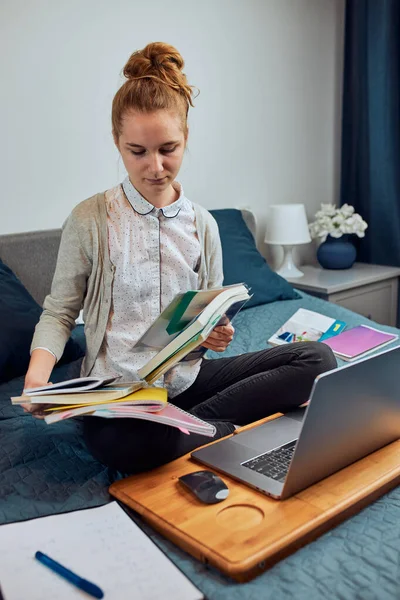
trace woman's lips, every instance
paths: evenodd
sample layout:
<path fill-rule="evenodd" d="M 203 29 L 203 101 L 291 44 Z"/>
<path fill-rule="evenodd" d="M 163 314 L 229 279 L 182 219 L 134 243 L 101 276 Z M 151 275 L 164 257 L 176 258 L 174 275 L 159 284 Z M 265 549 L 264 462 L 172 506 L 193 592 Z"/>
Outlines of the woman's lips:
<path fill-rule="evenodd" d="M 168 177 L 164 177 L 160 179 L 146 179 L 146 181 L 150 183 L 152 185 L 160 185 L 164 184 L 167 178 Z"/>

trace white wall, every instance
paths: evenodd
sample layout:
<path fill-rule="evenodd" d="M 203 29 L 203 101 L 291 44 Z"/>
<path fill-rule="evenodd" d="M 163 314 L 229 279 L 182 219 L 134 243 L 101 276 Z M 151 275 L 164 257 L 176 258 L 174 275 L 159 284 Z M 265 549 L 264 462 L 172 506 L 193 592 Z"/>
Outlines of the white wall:
<path fill-rule="evenodd" d="M 124 177 L 124 169 L 113 146 L 110 130 L 110 108 L 113 95 L 121 83 L 120 72 L 131 52 L 151 41 L 166 41 L 176 46 L 185 58 L 188 80 L 202 91 L 191 112 L 189 149 L 180 176 L 188 196 L 209 208 L 249 206 L 257 213 L 262 234 L 266 206 L 273 203 L 305 202 L 310 219 L 321 202 L 336 201 L 338 192 L 343 26 L 344 0 L 148 0 L 2 0 L 0 12 L 0 45 L 2 93 L 0 97 L 1 165 L 0 233 L 59 227 L 74 205 L 88 196 L 114 185 Z"/>

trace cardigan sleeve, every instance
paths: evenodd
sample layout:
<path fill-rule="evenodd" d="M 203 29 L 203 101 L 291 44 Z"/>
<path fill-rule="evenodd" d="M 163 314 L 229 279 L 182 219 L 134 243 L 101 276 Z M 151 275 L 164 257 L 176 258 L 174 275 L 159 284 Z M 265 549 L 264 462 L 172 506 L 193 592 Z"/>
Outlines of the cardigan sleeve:
<path fill-rule="evenodd" d="M 216 221 L 209 211 L 197 203 L 192 202 L 195 211 L 196 227 L 201 246 L 201 260 L 199 272 L 199 289 L 208 289 L 223 286 L 223 270 L 222 249 L 218 226 Z"/>
<path fill-rule="evenodd" d="M 222 249 L 218 226 L 211 214 L 209 221 L 207 224 L 207 232 L 205 250 L 206 261 L 208 265 L 208 288 L 222 287 L 224 278 L 223 271 Z"/>
<path fill-rule="evenodd" d="M 77 230 L 75 211 L 73 211 L 64 224 L 61 238 L 56 267 L 50 293 L 44 300 L 42 316 L 36 326 L 31 346 L 31 352 L 36 348 L 43 347 L 51 351 L 58 361 L 61 357 L 82 305 L 87 285 L 88 278 L 91 272 L 92 262 L 83 246 Z"/>

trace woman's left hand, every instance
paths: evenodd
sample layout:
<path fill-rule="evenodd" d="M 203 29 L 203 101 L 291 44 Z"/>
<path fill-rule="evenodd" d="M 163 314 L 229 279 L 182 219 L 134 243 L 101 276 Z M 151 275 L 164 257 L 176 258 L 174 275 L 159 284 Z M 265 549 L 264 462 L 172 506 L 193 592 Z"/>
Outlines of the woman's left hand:
<path fill-rule="evenodd" d="M 228 346 L 231 342 L 233 338 L 234 332 L 234 327 L 229 323 L 225 325 L 216 326 L 214 329 L 202 345 L 204 347 L 208 349 L 212 350 L 216 352 L 221 352 L 225 351 Z"/>

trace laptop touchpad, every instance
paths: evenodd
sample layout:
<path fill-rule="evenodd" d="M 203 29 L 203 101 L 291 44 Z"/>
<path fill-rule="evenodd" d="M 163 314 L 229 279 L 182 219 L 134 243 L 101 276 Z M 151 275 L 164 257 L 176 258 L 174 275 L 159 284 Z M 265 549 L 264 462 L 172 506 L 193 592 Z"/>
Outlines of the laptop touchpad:
<path fill-rule="evenodd" d="M 284 416 L 273 420 L 254 428 L 239 434 L 230 439 L 236 443 L 243 445 L 256 451 L 265 452 L 283 444 L 298 438 L 302 427 L 302 423 L 296 420 Z"/>

